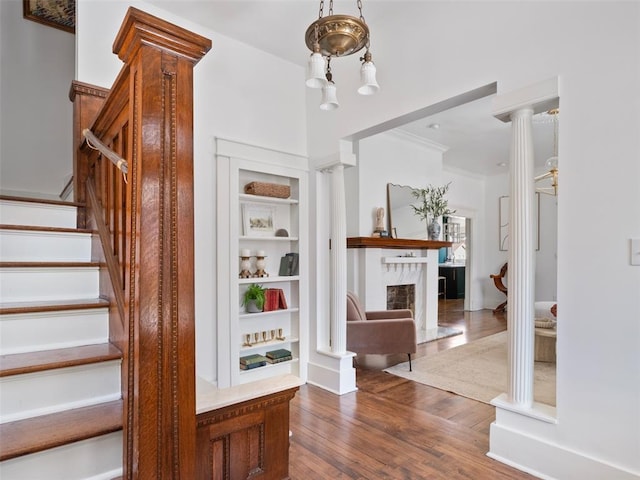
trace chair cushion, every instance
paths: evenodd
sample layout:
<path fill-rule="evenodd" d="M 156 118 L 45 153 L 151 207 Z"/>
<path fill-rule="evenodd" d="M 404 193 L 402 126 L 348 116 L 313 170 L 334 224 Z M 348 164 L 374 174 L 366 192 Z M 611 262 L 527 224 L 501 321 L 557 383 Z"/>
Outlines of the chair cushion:
<path fill-rule="evenodd" d="M 370 321 L 353 321 L 347 322 L 347 350 L 360 354 L 383 354 L 406 353 L 415 353 L 417 348 L 415 322 L 410 318 L 403 319 L 393 319 Z"/>

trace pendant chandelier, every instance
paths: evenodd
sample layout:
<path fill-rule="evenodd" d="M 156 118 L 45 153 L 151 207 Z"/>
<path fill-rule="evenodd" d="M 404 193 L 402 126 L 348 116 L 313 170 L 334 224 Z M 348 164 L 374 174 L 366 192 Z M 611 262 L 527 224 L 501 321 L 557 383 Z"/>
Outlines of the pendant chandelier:
<path fill-rule="evenodd" d="M 357 0 L 357 5 L 359 12 L 359 18 L 347 15 L 333 15 L 333 0 L 329 0 L 329 16 L 323 16 L 324 0 L 320 0 L 319 18 L 308 27 L 305 36 L 306 45 L 312 52 L 308 64 L 306 85 L 311 88 L 322 88 L 322 101 L 320 108 L 324 110 L 333 110 L 339 107 L 336 90 L 331 71 L 331 62 L 332 58 L 350 55 L 366 48 L 365 55 L 359 59 L 362 63 L 360 72 L 361 82 L 358 92 L 363 95 L 372 95 L 380 89 L 376 79 L 376 68 L 372 60 L 372 56 L 369 50 L 370 42 L 369 30 L 362 13 L 362 0 Z"/>
<path fill-rule="evenodd" d="M 546 187 L 537 187 L 536 191 L 547 194 L 557 196 L 558 192 L 558 126 L 559 108 L 551 109 L 546 113 L 552 118 L 554 131 L 553 151 L 553 155 L 546 160 L 545 165 L 549 170 L 545 173 L 534 178 L 535 182 L 541 182 L 545 180 L 550 180 L 551 185 Z"/>

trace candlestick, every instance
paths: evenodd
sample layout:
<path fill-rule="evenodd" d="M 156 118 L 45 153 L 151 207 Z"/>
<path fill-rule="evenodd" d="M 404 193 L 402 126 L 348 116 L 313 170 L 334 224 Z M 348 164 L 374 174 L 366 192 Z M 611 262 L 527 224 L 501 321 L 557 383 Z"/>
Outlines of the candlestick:
<path fill-rule="evenodd" d="M 257 270 L 254 274 L 254 277 L 268 277 L 269 275 L 265 270 L 265 254 L 264 250 L 259 250 L 256 255 L 256 266 Z"/>

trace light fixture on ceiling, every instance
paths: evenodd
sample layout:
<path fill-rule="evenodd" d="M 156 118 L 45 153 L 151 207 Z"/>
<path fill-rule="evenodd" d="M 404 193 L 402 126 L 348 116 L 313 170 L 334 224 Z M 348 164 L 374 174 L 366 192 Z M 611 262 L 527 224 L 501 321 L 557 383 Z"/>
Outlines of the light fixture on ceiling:
<path fill-rule="evenodd" d="M 558 192 L 558 138 L 559 116 L 559 108 L 554 108 L 546 113 L 551 116 L 553 122 L 554 136 L 553 155 L 546 160 L 545 165 L 549 170 L 545 173 L 535 177 L 535 182 L 541 182 L 545 180 L 550 180 L 552 185 L 545 187 L 537 187 L 536 191 L 556 196 Z"/>
<path fill-rule="evenodd" d="M 332 77 L 330 66 L 331 58 L 350 55 L 357 52 L 366 47 L 365 55 L 360 58 L 361 63 L 360 78 L 361 84 L 357 92 L 362 95 L 372 95 L 380 89 L 376 79 L 376 68 L 372 60 L 372 56 L 369 50 L 370 44 L 370 32 L 362 13 L 362 0 L 357 0 L 357 6 L 360 14 L 358 18 L 348 15 L 333 15 L 333 0 L 329 1 L 329 16 L 323 16 L 324 0 L 320 0 L 319 18 L 310 25 L 305 34 L 305 41 L 307 46 L 312 52 L 308 64 L 306 85 L 311 88 L 323 88 L 322 102 L 320 108 L 324 110 L 333 110 L 339 107 L 336 94 L 336 87 Z"/>

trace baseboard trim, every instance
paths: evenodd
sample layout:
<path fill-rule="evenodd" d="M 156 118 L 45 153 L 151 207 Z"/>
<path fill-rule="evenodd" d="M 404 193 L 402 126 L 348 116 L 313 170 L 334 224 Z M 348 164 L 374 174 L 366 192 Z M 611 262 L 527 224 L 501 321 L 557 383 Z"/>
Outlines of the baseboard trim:
<path fill-rule="evenodd" d="M 494 421 L 491 425 L 490 436 L 490 450 L 486 456 L 545 480 L 601 480 L 605 478 L 620 480 L 638 480 L 640 474 L 606 462 L 600 459 L 580 453 L 542 439 L 530 436 L 522 432 L 498 425 Z"/>
<path fill-rule="evenodd" d="M 552 477 L 543 474 L 535 470 L 526 467 L 517 463 L 511 461 L 505 458 L 498 455 L 493 454 L 492 452 L 487 452 L 486 456 L 502 463 L 516 469 L 529 474 L 537 478 L 545 480 L 557 480 Z"/>

